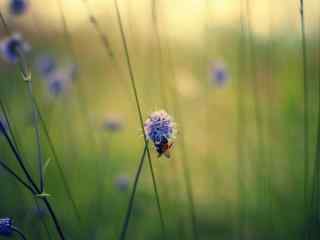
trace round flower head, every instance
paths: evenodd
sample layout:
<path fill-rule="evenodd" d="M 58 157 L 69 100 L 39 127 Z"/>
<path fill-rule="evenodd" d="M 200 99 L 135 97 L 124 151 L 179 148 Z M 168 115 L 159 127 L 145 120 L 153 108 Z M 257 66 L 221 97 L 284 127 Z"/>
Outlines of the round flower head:
<path fill-rule="evenodd" d="M 41 55 L 43 56 L 39 56 L 36 61 L 36 67 L 39 73 L 45 77 L 46 77 L 53 72 L 57 68 L 57 64 L 55 59 L 52 56 L 48 55 Z"/>
<path fill-rule="evenodd" d="M 13 228 L 13 224 L 12 219 L 8 218 L 1 218 L 0 221 L 0 236 L 11 236 L 14 230 Z"/>
<path fill-rule="evenodd" d="M 220 87 L 224 86 L 229 79 L 229 75 L 225 65 L 222 63 L 215 63 L 212 68 L 211 71 L 211 76 L 213 83 Z"/>
<path fill-rule="evenodd" d="M 162 110 L 154 112 L 153 112 L 145 122 L 144 125 L 144 130 L 147 138 L 152 141 L 155 145 L 160 144 L 165 138 L 168 142 L 169 141 L 174 138 L 175 138 L 176 128 L 175 129 L 175 124 L 172 118 L 166 111 Z"/>
<path fill-rule="evenodd" d="M 72 80 L 70 77 L 70 75 L 65 71 L 57 70 L 48 75 L 48 89 L 50 94 L 55 97 L 62 94 L 70 85 Z"/>
<path fill-rule="evenodd" d="M 26 12 L 27 8 L 28 8 L 28 4 L 27 0 L 10 0 L 9 5 L 9 9 L 11 14 L 14 15 L 21 15 Z"/>
<path fill-rule="evenodd" d="M 17 63 L 17 62 L 19 58 L 19 52 L 17 51 L 20 51 L 24 53 L 28 52 L 30 50 L 30 46 L 23 40 L 20 34 L 16 33 L 11 36 L 7 38 L 6 38 L 0 42 L 0 48 L 3 59 L 10 63 Z"/>
<path fill-rule="evenodd" d="M 61 94 L 63 92 L 64 88 L 64 82 L 60 79 L 54 79 L 50 81 L 48 86 L 49 90 L 52 95 L 57 96 Z"/>

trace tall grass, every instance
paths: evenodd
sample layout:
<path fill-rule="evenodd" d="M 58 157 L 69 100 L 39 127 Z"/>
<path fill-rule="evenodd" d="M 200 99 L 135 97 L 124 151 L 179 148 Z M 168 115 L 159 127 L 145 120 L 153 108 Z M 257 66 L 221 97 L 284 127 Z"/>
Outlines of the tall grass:
<path fill-rule="evenodd" d="M 156 202 L 160 219 L 162 233 L 163 239 L 166 239 L 166 235 L 165 224 L 161 206 L 159 194 L 156 180 L 154 172 L 153 167 L 150 151 L 148 147 L 148 142 L 145 131 L 144 130 L 144 125 L 142 111 L 139 98 L 135 80 L 133 70 L 130 59 L 128 47 L 122 22 L 120 11 L 117 0 L 114 0 L 114 4 L 116 11 L 121 37 L 124 50 L 129 74 L 131 85 L 133 92 L 136 105 L 140 124 L 141 130 L 143 133 L 144 141 L 146 148 L 150 172 L 152 177 L 153 187 L 156 199 Z"/>
<path fill-rule="evenodd" d="M 184 135 L 184 131 L 182 115 L 180 108 L 177 90 L 175 85 L 171 83 L 169 86 L 170 88 L 170 92 L 172 96 L 173 102 L 174 113 L 176 117 L 176 121 L 179 123 L 179 127 L 180 131 L 179 136 L 181 139 L 180 145 L 181 157 L 182 166 L 183 170 L 183 174 L 184 184 L 186 188 L 188 203 L 188 208 L 191 220 L 192 228 L 193 239 L 198 240 L 199 236 L 197 224 L 197 218 L 195 209 L 194 194 L 191 178 L 191 171 L 189 165 L 188 159 L 188 155 L 186 149 Z M 167 43 L 167 47 L 169 62 L 171 82 L 175 82 L 176 77 L 175 74 L 175 70 L 173 60 L 172 51 L 168 42 Z"/>
<path fill-rule="evenodd" d="M 57 168 L 68 198 L 72 205 L 75 217 L 76 217 L 78 222 L 81 224 L 81 219 L 79 210 L 74 199 L 70 185 L 68 182 L 67 177 L 64 171 L 56 149 L 55 147 L 52 139 L 49 132 L 49 127 L 41 113 L 40 108 L 36 102 L 35 103 L 35 109 L 38 115 L 37 117 L 38 119 L 41 127 L 44 135 L 49 146 L 49 149 L 52 154 L 52 158 Z M 41 30 L 39 26 L 39 21 L 36 16 L 34 9 L 31 13 L 32 15 L 33 25 L 36 30 L 37 35 L 41 35 Z M 48 39 L 43 39 L 44 42 L 48 42 L 50 40 Z M 74 143 L 73 145 L 72 143 L 70 148 L 73 148 Z M 47 111 L 50 113 L 51 109 L 50 107 L 50 111 Z M 75 150 L 71 151 L 75 153 Z"/>
<path fill-rule="evenodd" d="M 310 152 L 309 141 L 310 135 L 309 133 L 310 129 L 309 118 L 309 93 L 308 82 L 307 59 L 307 47 L 306 43 L 305 22 L 305 15 L 304 0 L 300 0 L 300 10 L 301 44 L 302 68 L 303 77 L 302 75 L 303 87 L 303 91 L 304 117 L 304 202 L 306 215 L 305 218 L 306 229 L 304 234 L 308 234 L 308 213 L 309 191 L 309 180 L 310 172 L 309 174 L 310 162 L 310 157 L 309 150 Z"/>
<path fill-rule="evenodd" d="M 124 221 L 119 239 L 120 240 L 124 240 L 126 237 L 127 232 L 131 215 L 132 213 L 134 201 L 139 180 L 142 170 L 144 164 L 145 156 L 147 151 L 148 145 L 145 145 L 142 155 L 140 159 L 138 167 L 134 180 L 134 182 L 128 205 L 127 211 L 125 216 Z"/>
<path fill-rule="evenodd" d="M 60 239 L 170 239 L 311 239 L 319 239 L 320 160 L 320 72 L 315 80 L 319 50 L 309 19 L 309 2 L 301 0 L 289 3 L 300 8 L 300 12 L 296 9 L 299 30 L 288 34 L 282 29 L 280 9 L 285 6 L 285 2 L 240 0 L 234 3 L 205 1 L 167 1 L 147 0 L 143 2 L 113 1 L 98 2 L 82 0 L 72 2 L 74 9 L 81 8 L 83 15 L 75 33 L 72 23 L 78 19 L 67 11 L 67 1 L 57 0 L 52 4 L 59 9 L 48 13 L 48 19 L 59 26 L 54 38 L 40 39 L 45 34 L 51 34 L 56 25 L 45 25 L 31 12 L 33 18 L 32 25 L 22 17 L 16 27 L 32 33 L 29 37 L 36 53 L 46 49 L 58 56 L 67 56 L 79 66 L 80 73 L 67 96 L 52 103 L 47 110 L 41 90 L 42 83 L 32 76 L 34 86 L 29 87 L 9 81 L 1 84 L 0 111 L 8 125 L 0 136 L 2 151 L 0 162 L 0 177 L 9 176 L 0 180 L 3 200 L 1 215 L 11 215 L 16 223 L 21 225 L 27 238 Z M 178 133 L 171 160 L 156 159 L 144 131 L 144 119 L 155 104 L 171 113 L 177 123 Z M 124 114 L 124 128 L 118 133 L 101 132 L 91 118 L 94 113 L 100 122 L 100 112 L 114 109 Z M 221 55 L 226 58 L 225 62 L 231 77 L 227 85 L 220 89 L 208 81 L 208 65 Z M 22 54 L 19 69 L 24 78 L 29 78 L 30 62 Z M 128 187 L 120 190 L 112 179 L 120 173 L 128 177 Z M 38 209 L 46 206 L 46 217 L 28 217 L 31 203 Z M 33 114 L 32 126 L 25 126 L 21 115 L 30 108 Z M 182 5 L 201 7 L 195 10 L 201 20 L 180 12 L 189 9 Z M 44 173 L 44 162 L 51 155 L 55 165 Z M 257 21 L 259 13 L 266 14 L 263 24 L 270 24 L 267 30 L 260 28 L 261 20 Z M 128 84 L 133 95 L 132 101 L 127 101 L 128 91 L 116 84 Z M 191 95 L 183 95 L 179 84 L 189 87 L 190 79 Z M 151 175 L 150 182 L 143 182 L 144 167 L 148 167 L 146 173 Z M 130 173 L 132 166 L 136 169 L 131 184 Z M 50 198 L 43 194 L 47 187 L 52 194 Z M 95 38 L 88 44 L 86 34 L 90 34 Z M 82 52 L 90 51 L 87 63 Z M 2 23 L 10 31 L 1 13 Z M 125 18 L 125 4 L 130 4 Z M 34 8 L 41 2 L 32 0 Z M 271 9 L 260 9 L 264 3 Z M 287 21 L 295 14 L 289 11 Z M 7 73 L 1 73 L 1 79 L 7 78 Z M 103 10 L 93 7 L 107 5 Z M 16 162 L 9 162 L 12 154 Z M 139 124 L 139 134 L 136 129 L 137 119 Z M 12 178 L 16 185 L 9 185 Z M 233 15 L 226 21 L 227 14 Z M 49 14 L 57 14 L 51 19 Z M 191 36 L 195 32 L 200 36 Z"/>
<path fill-rule="evenodd" d="M 236 95 L 237 103 L 237 133 L 236 137 L 237 151 L 237 160 L 238 164 L 237 168 L 238 194 L 238 218 L 237 222 L 238 228 L 238 239 L 245 239 L 245 227 L 247 223 L 246 208 L 245 175 L 246 177 L 245 166 L 245 159 L 244 144 L 246 133 L 246 127 L 244 116 L 245 112 L 244 105 L 244 85 L 243 78 L 240 77 L 244 75 L 244 66 L 246 62 L 243 53 L 243 49 L 245 45 L 244 40 L 245 31 L 244 26 L 245 22 L 244 15 L 244 1 L 242 0 L 240 2 L 240 12 L 239 16 L 240 30 L 240 38 L 238 56 L 239 60 L 238 61 L 239 66 L 238 67 L 237 92 L 237 97 Z"/>
<path fill-rule="evenodd" d="M 39 169 L 41 179 L 40 183 L 40 187 L 38 187 L 25 165 L 24 161 L 17 148 L 15 144 L 10 137 L 6 129 L 1 125 L 1 131 L 4 135 L 7 142 L 19 165 L 25 176 L 27 178 L 28 182 L 23 181 L 13 170 L 8 172 L 13 176 L 36 197 L 38 197 L 42 200 L 49 212 L 61 240 L 65 239 L 63 231 L 61 226 L 52 207 L 50 203 L 46 197 L 43 192 L 44 182 L 42 173 L 43 169 Z M 20 49 L 17 50 L 19 57 L 19 66 L 22 79 L 28 83 L 29 93 L 29 98 L 31 98 L 32 108 L 34 116 L 33 120 L 37 120 L 36 102 L 32 93 L 31 73 L 30 71 L 25 57 Z M 3 15 L 1 10 L 0 12 L 0 18 L 3 26 L 7 34 L 11 36 L 11 32 Z M 37 141 L 38 153 L 39 154 L 40 144 L 39 133 L 39 129 L 35 127 Z M 39 123 L 34 122 L 35 125 Z M 4 168 L 8 170 L 11 168 Z M 41 163 L 38 164 L 42 166 Z"/>

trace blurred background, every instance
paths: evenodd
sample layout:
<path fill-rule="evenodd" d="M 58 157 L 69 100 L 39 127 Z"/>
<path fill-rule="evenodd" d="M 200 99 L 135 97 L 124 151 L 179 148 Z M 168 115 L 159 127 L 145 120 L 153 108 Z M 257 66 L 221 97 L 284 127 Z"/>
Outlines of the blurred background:
<path fill-rule="evenodd" d="M 303 36 L 299 1 L 251 0 L 117 0 L 144 120 L 153 111 L 164 109 L 175 119 L 178 132 L 170 159 L 158 158 L 154 146 L 150 147 L 164 220 L 167 239 L 301 239 L 308 235 L 309 239 L 319 239 L 320 203 L 318 157 L 318 143 L 320 59 L 320 1 L 308 0 L 304 2 L 305 40 Z M 37 148 L 34 126 L 40 127 L 40 142 L 43 159 L 49 163 L 45 173 L 45 190 L 68 239 L 117 239 L 122 227 L 140 157 L 145 148 L 114 0 L 28 0 L 22 13 L 16 14 L 10 9 L 10 0 L 1 0 L 0 8 L 11 32 L 20 34 L 30 48 L 26 53 L 26 61 L 32 75 L 33 92 L 43 121 L 34 121 L 28 87 L 21 77 L 19 66 L 3 59 L 0 63 L 0 100 L 6 110 L 13 135 L 29 170 L 38 183 Z M 12 217 L 15 223 L 26 235 L 28 239 L 58 239 L 53 223 L 45 207 L 4 170 L 0 167 L 0 217 Z M 139 183 L 126 239 L 163 239 L 149 165 L 145 162 Z M 0 159 L 23 176 L 5 138 L 0 136 Z M 8 35 L 2 23 L 0 30 L 0 37 L 4 42 Z M 0 118 L 4 119 L 2 108 Z"/>

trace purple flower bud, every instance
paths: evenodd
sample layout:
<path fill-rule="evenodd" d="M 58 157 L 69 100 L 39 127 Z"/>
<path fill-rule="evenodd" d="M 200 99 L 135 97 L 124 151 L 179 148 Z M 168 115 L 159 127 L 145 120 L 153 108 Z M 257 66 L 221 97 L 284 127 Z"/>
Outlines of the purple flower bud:
<path fill-rule="evenodd" d="M 10 63 L 16 63 L 19 59 L 19 50 L 20 52 L 21 53 L 25 53 L 29 51 L 30 50 L 30 46 L 23 40 L 20 34 L 16 33 L 11 36 L 4 39 L 0 42 L 0 48 L 3 59 Z"/>
<path fill-rule="evenodd" d="M 25 13 L 28 7 L 28 3 L 27 0 L 10 0 L 9 6 L 9 10 L 12 15 L 21 15 Z"/>
<path fill-rule="evenodd" d="M 212 83 L 218 86 L 218 87 L 222 87 L 225 86 L 225 85 L 229 79 L 230 78 L 227 70 L 225 65 L 221 63 L 215 63 L 212 68 L 211 71 L 211 77 Z"/>
<path fill-rule="evenodd" d="M 1 218 L 0 221 L 0 236 L 11 236 L 14 230 L 13 227 L 12 223 L 13 225 L 12 219 L 8 218 Z"/>

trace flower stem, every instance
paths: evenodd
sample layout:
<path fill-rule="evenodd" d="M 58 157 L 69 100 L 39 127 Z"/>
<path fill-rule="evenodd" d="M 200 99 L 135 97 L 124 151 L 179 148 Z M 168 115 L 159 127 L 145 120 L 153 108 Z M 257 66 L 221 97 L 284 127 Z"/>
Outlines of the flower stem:
<path fill-rule="evenodd" d="M 0 166 L 4 169 L 15 178 L 19 182 L 28 189 L 31 193 L 35 195 L 36 193 L 34 189 L 27 183 L 21 178 L 9 167 L 2 161 L 0 159 Z"/>
<path fill-rule="evenodd" d="M 13 231 L 17 233 L 19 235 L 21 239 L 26 240 L 27 239 L 23 233 L 22 231 L 15 227 L 13 227 Z"/>
<path fill-rule="evenodd" d="M 307 201 L 308 188 L 309 166 L 309 116 L 308 112 L 309 108 L 308 87 L 307 80 L 308 76 L 307 75 L 307 56 L 305 27 L 304 6 L 304 0 L 300 0 L 300 15 L 302 46 L 303 69 L 303 75 L 304 107 L 304 152 L 305 156 L 304 167 L 304 194 L 305 206 Z"/>
<path fill-rule="evenodd" d="M 46 138 L 47 138 L 48 144 L 53 156 L 53 159 L 59 172 L 59 174 L 63 183 L 66 193 L 72 205 L 74 212 L 75 215 L 79 223 L 82 224 L 82 220 L 77 206 L 72 194 L 71 189 L 67 181 L 67 178 L 62 167 L 60 162 L 55 148 L 51 138 L 46 124 L 44 120 L 37 104 L 36 103 L 36 107 L 41 125 Z"/>
<path fill-rule="evenodd" d="M 19 152 L 14 143 L 11 139 L 6 130 L 4 131 L 3 132 L 5 137 L 14 155 L 18 162 L 18 163 L 27 179 L 35 191 L 37 195 L 42 194 L 41 188 L 39 188 L 28 171 L 21 156 L 20 156 Z M 20 49 L 17 49 L 19 57 L 19 68 L 22 75 L 24 81 L 31 82 L 31 74 L 28 67 L 27 62 L 23 53 Z M 41 197 L 41 199 L 45 204 L 49 211 L 52 219 L 55 225 L 57 231 L 61 240 L 65 240 L 65 238 L 59 223 L 51 206 L 49 202 L 45 197 Z M 11 34 L 11 32 L 9 28 L 1 11 L 0 12 L 0 19 L 4 27 L 7 34 Z M 32 94 L 31 94 L 33 106 L 34 110 L 35 108 L 35 101 Z M 35 110 L 34 113 L 38 113 Z"/>
<path fill-rule="evenodd" d="M 127 231 L 129 224 L 130 219 L 133 207 L 133 205 L 137 188 L 139 180 L 142 170 L 145 158 L 146 153 L 147 151 L 148 145 L 145 145 L 142 155 L 140 159 L 139 165 L 135 176 L 133 188 L 131 193 L 129 202 L 122 229 L 121 234 L 119 238 L 119 240 L 124 240 L 126 236 Z"/>
<path fill-rule="evenodd" d="M 144 129 L 144 127 L 142 111 L 139 99 L 132 66 L 130 59 L 128 47 L 122 22 L 119 8 L 117 0 L 114 0 L 115 10 L 116 8 L 116 13 L 120 30 L 121 36 L 122 41 L 125 53 L 128 69 L 132 88 L 139 117 L 141 130 L 142 130 L 143 135 L 147 153 L 148 161 L 151 174 L 155 196 L 160 219 L 163 238 L 164 240 L 166 237 L 165 224 L 160 203 L 160 199 L 157 187 L 157 184 L 155 176 L 151 159 L 151 155 L 148 146 L 148 142 Z"/>
<path fill-rule="evenodd" d="M 30 79 L 28 82 L 27 80 L 29 99 L 30 97 L 31 103 L 32 114 L 33 120 L 33 125 L 35 133 L 36 143 L 37 149 L 38 167 L 40 182 L 40 191 L 43 192 L 44 190 L 44 185 L 45 183 L 43 171 L 43 161 L 41 147 L 40 136 L 40 132 L 38 124 L 39 124 L 39 117 L 36 105 L 36 101 L 34 96 L 33 93 L 32 81 Z"/>

